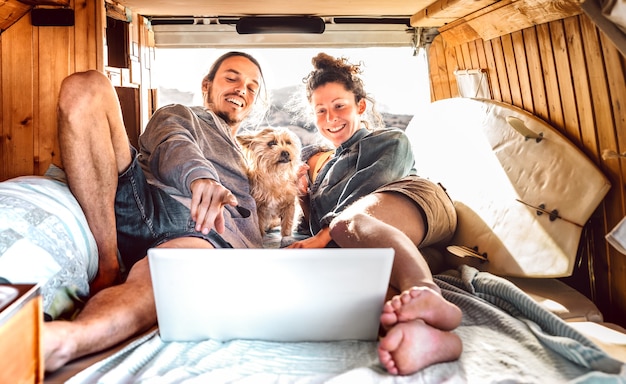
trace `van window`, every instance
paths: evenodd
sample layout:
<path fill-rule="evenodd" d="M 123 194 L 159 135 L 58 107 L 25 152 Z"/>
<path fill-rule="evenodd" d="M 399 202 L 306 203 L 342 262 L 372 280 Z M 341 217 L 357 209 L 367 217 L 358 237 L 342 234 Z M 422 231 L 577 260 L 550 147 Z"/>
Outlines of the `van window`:
<path fill-rule="evenodd" d="M 289 111 L 285 111 L 284 107 L 296 94 L 303 98 L 303 79 L 312 69 L 311 58 L 321 51 L 337 57 L 346 57 L 352 63 L 362 63 L 362 76 L 366 90 L 376 101 L 376 108 L 383 116 L 386 125 L 404 129 L 420 106 L 430 102 L 427 62 L 423 48 L 416 53 L 412 47 L 323 48 L 316 48 L 263 48 L 242 50 L 253 55 L 261 64 L 272 105 L 268 125 L 278 126 L 301 125 L 305 123 L 289 121 Z M 163 106 L 172 103 L 178 103 L 188 105 L 202 105 L 201 81 L 215 59 L 229 50 L 223 49 L 199 48 L 156 48 L 153 69 L 153 77 L 158 89 L 157 106 Z"/>

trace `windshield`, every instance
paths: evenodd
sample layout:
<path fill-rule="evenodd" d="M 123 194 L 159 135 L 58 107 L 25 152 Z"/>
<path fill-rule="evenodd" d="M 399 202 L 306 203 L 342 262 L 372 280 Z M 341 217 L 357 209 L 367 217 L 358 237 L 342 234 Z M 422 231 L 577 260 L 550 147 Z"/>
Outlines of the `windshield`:
<path fill-rule="evenodd" d="M 271 103 L 270 113 L 267 117 L 267 125 L 276 126 L 298 127 L 313 133 L 316 132 L 302 116 L 296 116 L 284 107 L 296 97 L 303 97 L 303 79 L 312 69 L 311 58 L 322 51 L 334 56 L 347 58 L 352 63 L 362 63 L 362 76 L 366 90 L 375 100 L 377 111 L 382 114 L 386 125 L 404 129 L 412 117 L 421 106 L 430 102 L 428 71 L 424 50 L 420 50 L 415 55 L 412 47 L 329 48 L 325 49 L 317 48 L 276 48 L 242 49 L 254 56 L 262 66 Z M 156 48 L 153 72 L 158 91 L 157 107 L 173 103 L 188 105 L 202 105 L 201 81 L 215 59 L 228 50 L 222 49 L 198 48 Z"/>

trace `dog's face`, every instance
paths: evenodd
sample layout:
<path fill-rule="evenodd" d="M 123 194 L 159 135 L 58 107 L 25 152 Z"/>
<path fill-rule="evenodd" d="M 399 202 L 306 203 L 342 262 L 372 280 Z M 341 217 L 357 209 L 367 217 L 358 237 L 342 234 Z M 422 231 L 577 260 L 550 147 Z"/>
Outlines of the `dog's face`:
<path fill-rule="evenodd" d="M 300 164 L 301 143 L 297 135 L 290 130 L 285 128 L 265 128 L 259 131 L 242 134 L 236 137 L 243 150 L 248 160 L 251 171 L 258 170 L 264 170 L 268 172 L 280 171 L 281 172 L 292 172 L 297 170 Z"/>

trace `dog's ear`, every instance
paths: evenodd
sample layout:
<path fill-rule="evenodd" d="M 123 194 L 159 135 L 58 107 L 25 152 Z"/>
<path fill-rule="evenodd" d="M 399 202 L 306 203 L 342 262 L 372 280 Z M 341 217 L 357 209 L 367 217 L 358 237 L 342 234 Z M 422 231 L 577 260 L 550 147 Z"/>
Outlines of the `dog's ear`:
<path fill-rule="evenodd" d="M 254 135 L 250 134 L 240 134 L 235 137 L 237 141 L 242 147 L 247 148 L 250 146 L 253 140 Z"/>

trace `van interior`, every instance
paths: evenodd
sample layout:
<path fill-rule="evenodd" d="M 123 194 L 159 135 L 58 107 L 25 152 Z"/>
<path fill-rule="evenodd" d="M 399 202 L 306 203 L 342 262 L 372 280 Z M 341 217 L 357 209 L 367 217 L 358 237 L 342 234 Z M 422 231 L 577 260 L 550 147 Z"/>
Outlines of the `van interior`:
<path fill-rule="evenodd" d="M 316 141 L 315 129 L 305 121 L 295 121 L 284 107 L 298 90 L 302 79 L 311 69 L 310 58 L 322 51 L 365 63 L 366 87 L 378 101 L 386 123 L 411 132 L 421 126 L 488 125 L 491 118 L 524 134 L 524 144 L 561 141 L 598 176 L 598 187 L 575 197 L 582 208 L 579 220 L 548 239 L 567 236 L 568 258 L 564 266 L 533 269 L 515 256 L 501 268 L 493 258 L 485 264 L 484 253 L 473 244 L 455 244 L 444 257 L 449 264 L 468 264 L 508 279 L 541 305 L 566 307 L 570 323 L 602 325 L 610 336 L 587 335 L 618 361 L 626 362 L 626 192 L 626 9 L 622 1 L 588 0 L 461 0 L 313 1 L 101 0 L 5 0 L 0 7 L 0 182 L 28 175 L 42 175 L 59 157 L 56 123 L 56 101 L 61 82 L 71 73 L 93 69 L 104 72 L 116 88 L 130 142 L 134 145 L 155 110 L 168 103 L 197 104 L 201 77 L 215 58 L 230 49 L 252 52 L 268 70 L 267 81 L 275 103 L 266 124 L 288 126 L 308 132 L 303 141 Z M 62 383 L 79 373 L 73 382 L 88 382 L 96 364 L 122 365 L 134 363 L 123 359 L 151 335 L 141 335 L 131 343 L 76 362 L 53 374 L 44 374 L 40 356 L 32 358 L 36 365 L 35 382 Z M 562 164 L 541 164 L 548 156 L 530 159 L 529 150 L 520 150 L 505 156 L 508 165 L 516 155 L 539 165 L 542 174 L 563 182 L 547 192 L 567 199 L 571 189 L 580 190 L 596 182 L 576 164 L 570 175 L 550 173 Z M 313 382 L 333 378 L 337 380 L 379 377 L 375 368 L 362 377 L 357 370 L 312 371 Z M 566 223 L 566 212 L 537 204 L 520 204 L 537 219 Z M 461 169 L 463 146 L 454 155 L 443 141 L 432 155 L 450 170 Z M 518 228 L 515 247 L 538 241 L 533 228 Z M 450 115 L 461 114 L 460 104 L 476 112 L 476 118 L 453 120 Z M 147 368 L 163 367 L 158 376 L 174 371 L 171 361 L 150 363 Z M 520 186 L 533 183 L 541 176 L 524 174 L 511 183 Z M 428 382 L 442 381 L 442 373 L 420 377 Z M 484 217 L 474 223 L 485 223 L 492 233 L 497 226 Z M 477 234 L 479 224 L 468 224 L 467 236 Z M 411 139 L 427 140 L 423 129 Z M 216 381 L 223 381 L 216 368 L 211 371 Z M 472 169 L 479 175 L 490 175 L 488 170 Z M 574 304 L 584 304 L 581 311 L 574 313 Z M 283 382 L 297 382 L 285 373 Z M 526 122 L 516 129 L 515 119 Z M 241 381 L 246 376 L 238 372 L 234 375 Z M 454 135 L 462 135 L 464 131 L 455 129 Z M 528 375 L 516 378 L 532 381 Z"/>

